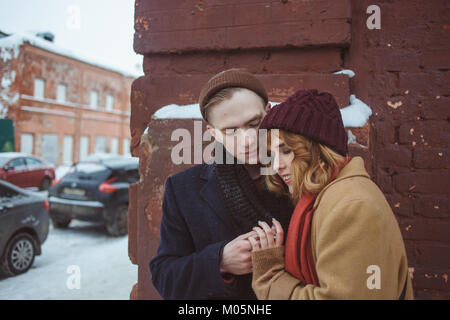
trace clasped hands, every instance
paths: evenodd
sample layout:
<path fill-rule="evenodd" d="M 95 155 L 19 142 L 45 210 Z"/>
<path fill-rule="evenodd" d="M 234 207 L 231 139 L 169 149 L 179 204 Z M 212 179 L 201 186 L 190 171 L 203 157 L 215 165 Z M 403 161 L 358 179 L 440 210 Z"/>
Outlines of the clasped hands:
<path fill-rule="evenodd" d="M 223 274 L 229 273 L 235 275 L 241 275 L 251 273 L 253 270 L 251 255 L 254 252 L 266 249 L 283 246 L 284 232 L 280 223 L 276 219 L 272 219 L 273 224 L 271 228 L 266 222 L 260 221 L 258 222 L 258 226 L 254 227 L 253 230 L 245 234 L 239 236 L 228 243 L 224 247 L 220 261 L 220 272 Z"/>
<path fill-rule="evenodd" d="M 256 233 L 256 235 L 252 235 L 248 237 L 252 247 L 252 252 L 258 251 L 271 248 L 283 246 L 284 236 L 284 232 L 282 227 L 280 223 L 274 218 L 272 219 L 273 225 L 271 228 L 265 221 L 259 221 L 258 223 L 259 227 L 254 227 L 253 229 Z"/>

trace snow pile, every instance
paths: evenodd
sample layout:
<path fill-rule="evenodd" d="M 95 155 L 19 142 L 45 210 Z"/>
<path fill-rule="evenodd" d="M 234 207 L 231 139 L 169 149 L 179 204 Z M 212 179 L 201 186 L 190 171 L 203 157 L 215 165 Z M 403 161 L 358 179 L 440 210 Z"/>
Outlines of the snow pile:
<path fill-rule="evenodd" d="M 1 79 L 0 96 L 0 119 L 6 118 L 8 112 L 9 106 L 13 105 L 18 102 L 19 94 L 15 92 L 13 96 L 10 90 L 10 86 L 14 81 L 16 77 L 16 71 L 12 70 L 11 72 L 11 64 L 5 64 L 4 71 L 3 75 Z"/>
<path fill-rule="evenodd" d="M 8 89 L 13 82 L 14 82 L 16 74 L 16 73 L 13 69 L 13 71 L 9 73 L 5 73 L 3 77 L 2 76 L 1 84 L 1 88 L 4 89 Z"/>
<path fill-rule="evenodd" d="M 272 108 L 277 105 L 281 103 L 282 102 L 275 102 L 269 101 L 270 105 L 271 103 L 271 108 Z"/>
<path fill-rule="evenodd" d="M 355 95 L 350 95 L 350 105 L 344 108 L 340 109 L 343 122 L 345 127 L 361 127 L 365 125 L 369 118 L 372 114 L 372 111 L 370 107 L 359 99 L 357 99 Z M 353 78 L 355 76 L 355 72 L 349 69 L 345 69 L 334 73 L 335 74 L 342 74 L 346 75 L 350 78 Z"/>
<path fill-rule="evenodd" d="M 368 120 L 371 115 L 372 115 L 372 111 L 370 107 L 359 99 L 357 99 L 355 95 L 350 95 L 350 105 L 344 108 L 340 109 L 343 122 L 345 127 L 362 127 Z"/>
<path fill-rule="evenodd" d="M 344 69 L 346 70 L 342 70 L 334 73 L 333 74 L 339 75 L 337 74 L 342 74 L 346 75 L 350 78 L 353 78 L 355 76 L 355 72 L 349 69 Z"/>
<path fill-rule="evenodd" d="M 122 75 L 136 78 L 143 74 L 133 71 L 129 71 L 115 65 L 115 63 L 105 63 L 100 61 L 100 59 L 95 59 L 69 49 L 63 48 L 51 42 L 35 36 L 26 34 L 17 33 L 0 39 L 0 57 L 4 63 L 5 62 L 14 58 L 17 58 L 19 53 L 19 47 L 25 43 L 27 43 L 45 50 L 51 52 L 77 60 L 108 70 L 122 74 Z M 101 61 L 104 61 L 103 57 Z"/>
<path fill-rule="evenodd" d="M 153 119 L 203 119 L 200 111 L 199 104 L 182 105 L 182 106 L 174 104 L 170 104 L 159 109 L 153 114 Z"/>
<path fill-rule="evenodd" d="M 18 57 L 19 53 L 19 47 L 24 43 L 20 41 L 18 41 L 17 36 L 7 36 L 9 37 L 0 38 L 0 59 L 1 59 L 3 63 L 5 63 L 10 60 L 15 59 Z"/>
<path fill-rule="evenodd" d="M 348 139 L 347 144 L 357 144 L 356 136 L 352 133 L 352 131 L 348 129 L 347 132 Z"/>

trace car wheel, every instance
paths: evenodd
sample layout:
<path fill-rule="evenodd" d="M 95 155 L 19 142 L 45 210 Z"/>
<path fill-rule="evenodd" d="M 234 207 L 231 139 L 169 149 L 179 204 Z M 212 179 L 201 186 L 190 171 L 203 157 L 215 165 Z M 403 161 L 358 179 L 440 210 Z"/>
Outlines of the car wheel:
<path fill-rule="evenodd" d="M 64 229 L 68 227 L 72 219 L 70 218 L 61 218 L 57 219 L 52 217 L 51 219 L 53 224 L 54 228 L 60 229 Z"/>
<path fill-rule="evenodd" d="M 35 245 L 35 240 L 30 234 L 26 233 L 17 234 L 9 241 L 3 256 L 0 263 L 0 272 L 7 276 L 12 276 L 20 274 L 26 272 L 33 264 L 36 252 Z"/>
<path fill-rule="evenodd" d="M 121 205 L 114 209 L 110 209 L 105 218 L 105 223 L 106 229 L 109 234 L 113 236 L 120 236 L 124 235 L 128 233 L 128 226 L 127 222 L 128 218 L 128 205 Z"/>
<path fill-rule="evenodd" d="M 44 191 L 49 189 L 51 182 L 51 181 L 48 177 L 44 177 L 46 178 L 43 178 L 39 187 L 39 190 Z"/>

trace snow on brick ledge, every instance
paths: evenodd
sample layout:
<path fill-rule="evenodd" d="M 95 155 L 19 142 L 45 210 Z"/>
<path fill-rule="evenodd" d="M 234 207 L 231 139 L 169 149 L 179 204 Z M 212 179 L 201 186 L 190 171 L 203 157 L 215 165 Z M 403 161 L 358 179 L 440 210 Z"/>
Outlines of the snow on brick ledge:
<path fill-rule="evenodd" d="M 355 97 L 355 95 L 350 95 L 350 105 L 341 109 L 340 110 L 344 125 L 344 127 L 362 127 L 368 120 L 372 113 L 371 107 Z M 183 105 L 171 104 L 158 109 L 152 116 L 153 119 L 202 119 L 202 116 L 200 112 L 199 104 Z M 279 102 L 270 102 L 273 108 Z"/>
<path fill-rule="evenodd" d="M 199 104 L 182 105 L 182 106 L 174 104 L 170 104 L 159 109 L 153 114 L 152 118 L 155 119 L 202 119 L 202 116 L 200 112 Z"/>

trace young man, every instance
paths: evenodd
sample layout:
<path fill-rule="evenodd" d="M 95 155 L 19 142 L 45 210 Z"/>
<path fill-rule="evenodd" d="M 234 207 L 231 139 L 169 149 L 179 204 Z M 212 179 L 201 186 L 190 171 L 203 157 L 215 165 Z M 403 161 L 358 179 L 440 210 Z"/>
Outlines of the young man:
<path fill-rule="evenodd" d="M 286 198 L 276 196 L 267 190 L 261 175 L 258 154 L 258 137 L 257 130 L 270 106 L 266 92 L 260 81 L 247 71 L 240 69 L 231 69 L 222 72 L 211 78 L 202 89 L 199 100 L 200 109 L 209 131 L 221 148 L 213 163 L 198 165 L 170 177 L 166 180 L 164 197 L 162 207 L 163 212 L 160 232 L 160 242 L 157 253 L 150 263 L 153 284 L 164 299 L 257 299 L 251 287 L 252 274 L 251 247 L 248 237 L 254 233 L 247 233 L 261 221 L 271 222 L 271 218 L 276 218 L 287 229 L 293 208 Z M 233 158 L 232 165 L 225 157 Z"/>

